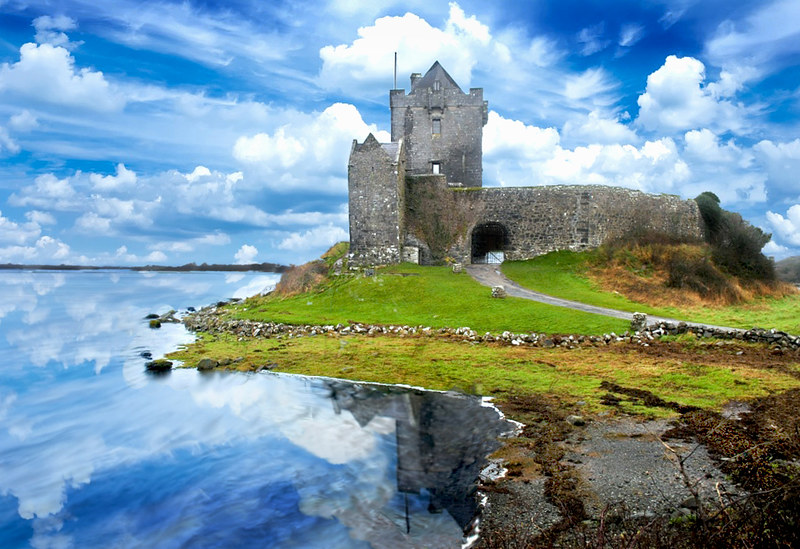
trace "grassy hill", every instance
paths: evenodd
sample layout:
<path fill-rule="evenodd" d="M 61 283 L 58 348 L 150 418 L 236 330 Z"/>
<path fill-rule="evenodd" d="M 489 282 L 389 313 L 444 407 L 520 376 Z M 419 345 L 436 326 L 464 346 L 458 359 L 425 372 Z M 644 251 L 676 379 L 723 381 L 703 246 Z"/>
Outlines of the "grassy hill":
<path fill-rule="evenodd" d="M 297 324 L 331 324 L 355 322 L 389 325 L 423 325 L 433 327 L 469 327 L 480 332 L 499 331 L 597 334 L 626 331 L 629 322 L 510 297 L 503 299 L 492 298 L 490 289 L 477 283 L 467 273 L 455 274 L 446 266 L 423 267 L 409 263 L 376 269 L 373 277 L 347 273 L 340 276 L 322 277 L 319 268 L 302 267 L 286 275 L 274 294 L 252 298 L 234 307 L 232 313 L 241 318 Z M 287 291 L 285 287 L 305 289 L 298 293 Z M 310 287 L 306 280 L 316 280 Z M 293 283 L 292 277 L 301 279 Z"/>
<path fill-rule="evenodd" d="M 684 320 L 748 329 L 756 326 L 800 333 L 800 295 L 793 286 L 777 281 L 771 282 L 747 280 L 727 274 L 713 263 L 708 246 L 701 243 L 663 244 L 630 244 L 610 245 L 596 250 L 580 253 L 565 251 L 555 252 L 527 261 L 503 263 L 502 269 L 506 276 L 524 286 L 563 298 L 626 311 L 637 311 Z"/>
<path fill-rule="evenodd" d="M 390 325 L 424 325 L 436 328 L 467 326 L 480 332 L 501 331 L 595 334 L 626 331 L 628 322 L 515 298 L 491 299 L 489 289 L 480 285 L 465 274 L 453 274 L 448 266 L 396 265 L 375 269 L 373 277 L 346 270 L 335 276 L 333 264 L 347 253 L 347 245 L 341 242 L 319 260 L 293 268 L 285 273 L 275 292 L 266 296 L 256 296 L 233 308 L 232 314 L 241 318 L 297 324 L 332 324 L 354 322 Z M 800 295 L 793 286 L 784 283 L 747 280 L 726 274 L 714 265 L 707 245 L 700 243 L 645 243 L 612 244 L 589 252 L 554 252 L 528 261 L 503 263 L 502 270 L 508 277 L 526 287 L 560 297 L 603 307 L 746 329 L 756 326 L 800 333 Z"/>

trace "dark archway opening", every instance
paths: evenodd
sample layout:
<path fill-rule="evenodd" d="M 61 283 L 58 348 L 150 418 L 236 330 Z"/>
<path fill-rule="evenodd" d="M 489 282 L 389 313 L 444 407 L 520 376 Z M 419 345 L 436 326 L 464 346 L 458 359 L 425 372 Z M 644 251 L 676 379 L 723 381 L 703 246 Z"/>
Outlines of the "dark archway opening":
<path fill-rule="evenodd" d="M 502 224 L 495 222 L 489 222 L 477 226 L 473 229 L 471 247 L 472 263 L 501 263 L 504 259 L 504 252 L 508 245 L 508 233 L 506 229 Z"/>

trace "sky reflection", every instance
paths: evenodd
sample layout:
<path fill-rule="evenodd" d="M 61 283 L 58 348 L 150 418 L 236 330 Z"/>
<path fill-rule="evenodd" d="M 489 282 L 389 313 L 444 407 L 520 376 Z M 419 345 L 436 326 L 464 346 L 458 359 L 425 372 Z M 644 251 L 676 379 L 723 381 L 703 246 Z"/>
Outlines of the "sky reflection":
<path fill-rule="evenodd" d="M 178 324 L 151 331 L 144 318 L 147 313 L 201 306 L 222 298 L 256 292 L 275 282 L 277 275 L 136 272 L 46 273 L 14 272 L 0 274 L 0 357 L 0 471 L 0 546 L 161 547 L 226 545 L 296 547 L 459 546 L 464 519 L 454 520 L 448 512 L 428 513 L 437 489 L 428 474 L 416 477 L 411 488 L 398 489 L 398 458 L 420 470 L 419 450 L 403 451 L 418 440 L 444 440 L 435 428 L 425 436 L 407 434 L 422 409 L 464 410 L 472 422 L 476 414 L 486 414 L 486 432 L 500 434 L 496 413 L 480 406 L 480 401 L 424 393 L 403 395 L 363 386 L 338 387 L 325 380 L 270 374 L 200 374 L 194 370 L 179 370 L 158 378 L 145 373 L 143 351 L 159 357 L 192 337 Z M 456 443 L 482 456 L 488 451 L 483 433 L 479 444 L 472 439 Z M 405 502 L 409 501 L 411 530 L 406 532 Z M 438 431 L 458 433 L 458 427 L 444 425 Z M 431 398 L 450 399 L 446 405 L 430 404 Z M 454 441 L 447 439 L 440 445 L 451 453 Z"/>

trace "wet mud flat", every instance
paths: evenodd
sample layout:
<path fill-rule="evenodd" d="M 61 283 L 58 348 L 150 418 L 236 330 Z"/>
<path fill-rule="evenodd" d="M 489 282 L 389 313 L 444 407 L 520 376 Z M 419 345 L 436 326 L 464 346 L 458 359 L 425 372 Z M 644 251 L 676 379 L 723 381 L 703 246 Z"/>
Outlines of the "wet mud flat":
<path fill-rule="evenodd" d="M 511 398 L 499 404 L 505 413 L 526 423 L 520 436 L 507 442 L 503 454 L 509 475 L 497 481 L 485 481 L 481 487 L 487 498 L 477 548 L 560 547 L 701 547 L 800 546 L 800 420 L 800 389 L 745 402 L 733 403 L 720 413 L 691 408 L 683 409 L 678 419 L 646 421 L 632 417 L 620 418 L 601 415 L 580 419 L 554 399 L 536 396 Z M 620 399 L 648 399 L 658 401 L 657 397 L 614 385 L 608 394 Z"/>

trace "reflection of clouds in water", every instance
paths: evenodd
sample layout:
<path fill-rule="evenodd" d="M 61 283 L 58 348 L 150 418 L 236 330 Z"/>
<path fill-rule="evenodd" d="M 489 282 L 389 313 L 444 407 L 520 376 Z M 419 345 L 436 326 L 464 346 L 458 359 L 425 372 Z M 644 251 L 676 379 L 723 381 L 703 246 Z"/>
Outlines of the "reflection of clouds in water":
<path fill-rule="evenodd" d="M 280 279 L 281 275 L 276 273 L 275 274 L 261 275 L 257 276 L 246 285 L 238 289 L 233 293 L 232 297 L 240 299 L 244 299 L 259 294 L 263 294 L 273 290 L 275 286 Z M 239 282 L 237 281 L 232 281 L 231 283 Z"/>
<path fill-rule="evenodd" d="M 239 282 L 245 278 L 245 274 L 240 272 L 233 273 L 227 273 L 225 276 L 225 280 L 226 284 L 233 284 Z"/>
<path fill-rule="evenodd" d="M 206 277 L 204 273 L 167 273 L 139 272 L 140 279 L 134 282 L 138 285 L 149 288 L 168 289 L 175 290 L 178 295 L 189 296 L 208 295 L 213 286 L 210 280 Z"/>
<path fill-rule="evenodd" d="M 279 469 L 275 476 L 292 482 L 300 498 L 299 507 L 310 516 L 332 518 L 362 532 L 355 536 L 374 544 L 380 530 L 393 541 L 397 533 L 388 533 L 386 508 L 397 492 L 394 470 L 394 449 L 385 447 L 394 440 L 395 421 L 377 415 L 362 428 L 348 409 L 336 414 L 327 392 L 314 381 L 274 375 L 200 375 L 195 371 L 174 371 L 169 376 L 155 378 L 144 374 L 143 349 L 159 357 L 192 337 L 179 325 L 166 324 L 159 330 L 148 329 L 143 304 L 164 301 L 184 306 L 186 297 L 206 283 L 200 275 L 197 284 L 182 284 L 193 276 L 175 275 L 162 285 L 156 276 L 142 277 L 139 273 L 116 274 L 113 288 L 107 274 L 91 281 L 80 274 L 46 278 L 48 283 L 37 283 L 34 277 L 19 276 L 14 284 L 3 281 L 7 289 L 17 288 L 16 301 L 2 300 L 15 313 L 4 319 L 11 355 L 0 391 L 0 494 L 17 498 L 19 516 L 33 519 L 33 545 L 72 544 L 71 538 L 61 532 L 60 522 L 70 510 L 64 510 L 66 494 L 91 494 L 91 489 L 102 489 L 109 472 L 124 475 L 127 469 L 155 462 L 182 449 L 193 453 L 257 441 L 266 454 L 275 450 L 283 456 L 277 463 L 261 456 L 265 468 Z M 254 278 L 225 277 L 225 285 L 248 283 L 242 288 L 277 280 L 278 275 L 260 275 Z M 47 320 L 22 327 L 24 315 L 37 309 L 52 311 Z M 128 531 L 148 545 L 155 533 L 138 532 L 134 522 Z M 261 496 L 239 502 L 258 514 Z M 177 505 L 190 496 L 166 488 L 165 498 L 175 497 Z M 138 511 L 126 501 L 118 514 L 129 517 Z M 94 361 L 96 375 L 76 367 Z M 127 531 L 113 528 L 109 540 Z M 49 365 L 48 369 L 31 369 L 29 364 Z M 168 528 L 181 528 L 179 516 Z M 224 279 L 219 273 L 213 280 L 220 286 Z M 189 508 L 202 509 L 199 503 L 189 503 Z M 37 295 L 53 294 L 37 302 Z"/>
<path fill-rule="evenodd" d="M 85 273 L 51 274 L 19 272 L 0 278 L 0 310 L 3 314 L 20 313 L 6 319 L 5 338 L 9 344 L 0 395 L 0 453 L 3 457 L 0 493 L 15 495 L 19 500 L 20 514 L 25 517 L 46 515 L 61 509 L 65 487 L 87 483 L 94 466 L 113 467 L 163 451 L 204 440 L 222 444 L 231 437 L 226 427 L 209 437 L 204 425 L 183 432 L 159 418 L 138 417 L 136 426 L 129 425 L 131 410 L 148 417 L 153 390 L 135 398 L 116 378 L 85 378 L 78 382 L 65 380 L 67 369 L 93 362 L 95 375 L 110 364 L 123 362 L 122 376 L 140 387 L 150 386 L 168 400 L 175 398 L 175 391 L 145 376 L 142 359 L 134 347 L 150 349 L 157 357 L 192 339 L 181 325 L 166 325 L 156 333 L 145 324 L 142 294 L 142 280 L 150 287 L 157 277 L 143 277 L 133 273 L 113 273 L 110 283 L 122 286 L 115 289 L 108 282 L 108 274 Z M 186 294 L 213 287 L 209 282 L 185 285 L 179 283 L 186 277 L 174 276 L 164 284 L 155 284 L 180 302 Z M 119 434 L 123 433 L 133 441 L 106 447 L 103 442 Z M 191 412 L 185 412 L 182 425 L 194 426 L 196 421 Z M 32 372 L 30 365 L 43 366 L 54 365 L 43 374 Z M 186 410 L 195 410 L 188 397 L 183 396 Z M 100 409 L 85 410 L 86 405 L 94 401 Z M 124 353 L 125 360 L 113 360 Z"/>
<path fill-rule="evenodd" d="M 267 432 L 274 432 L 276 428 L 294 444 L 333 464 L 340 464 L 369 457 L 375 451 L 376 435 L 394 431 L 394 422 L 377 419 L 362 428 L 348 411 L 337 414 L 327 397 L 308 393 L 308 381 L 300 381 L 293 377 L 263 374 L 255 376 L 223 376 L 213 384 L 199 385 L 191 389 L 193 398 L 198 404 L 218 408 L 226 407 L 249 424 L 264 426 Z"/>
<path fill-rule="evenodd" d="M 147 390 L 134 391 L 114 390 L 118 385 L 109 377 L 94 377 L 94 381 L 78 380 L 63 383 L 49 390 L 22 395 L 17 407 L 13 394 L 5 397 L 2 411 L 7 417 L 4 425 L 22 425 L 27 420 L 20 415 L 26 410 L 35 414 L 27 438 L 13 441 L 0 430 L 0 448 L 6 448 L 0 493 L 10 493 L 19 499 L 19 513 L 24 518 L 41 517 L 56 513 L 62 509 L 67 486 L 76 487 L 89 482 L 93 471 L 110 469 L 169 453 L 181 448 L 230 444 L 237 440 L 270 437 L 282 432 L 291 442 L 316 456 L 336 464 L 359 460 L 358 475 L 375 476 L 364 485 L 370 489 L 362 497 L 374 500 L 376 495 L 394 491 L 392 483 L 380 488 L 376 483 L 385 476 L 388 458 L 373 459 L 377 432 L 392 432 L 385 421 L 373 421 L 362 430 L 348 412 L 336 416 L 328 397 L 310 392 L 306 382 L 272 376 L 216 375 L 205 377 L 192 370 L 174 371 L 166 378 L 147 378 Z M 105 398 L 94 401 L 86 397 L 88 393 L 105 393 Z M 56 402 L 62 403 L 68 414 L 54 408 Z M 130 420 L 133 409 L 137 412 L 135 421 Z M 303 426 L 293 427 L 297 420 Z"/>
<path fill-rule="evenodd" d="M 0 280 L 0 321 L 10 313 L 18 310 L 28 313 L 30 323 L 37 318 L 34 314 L 38 301 L 38 296 L 44 296 L 65 284 L 66 279 L 62 273 L 53 273 L 49 274 L 11 271 L 4 272 Z"/>

